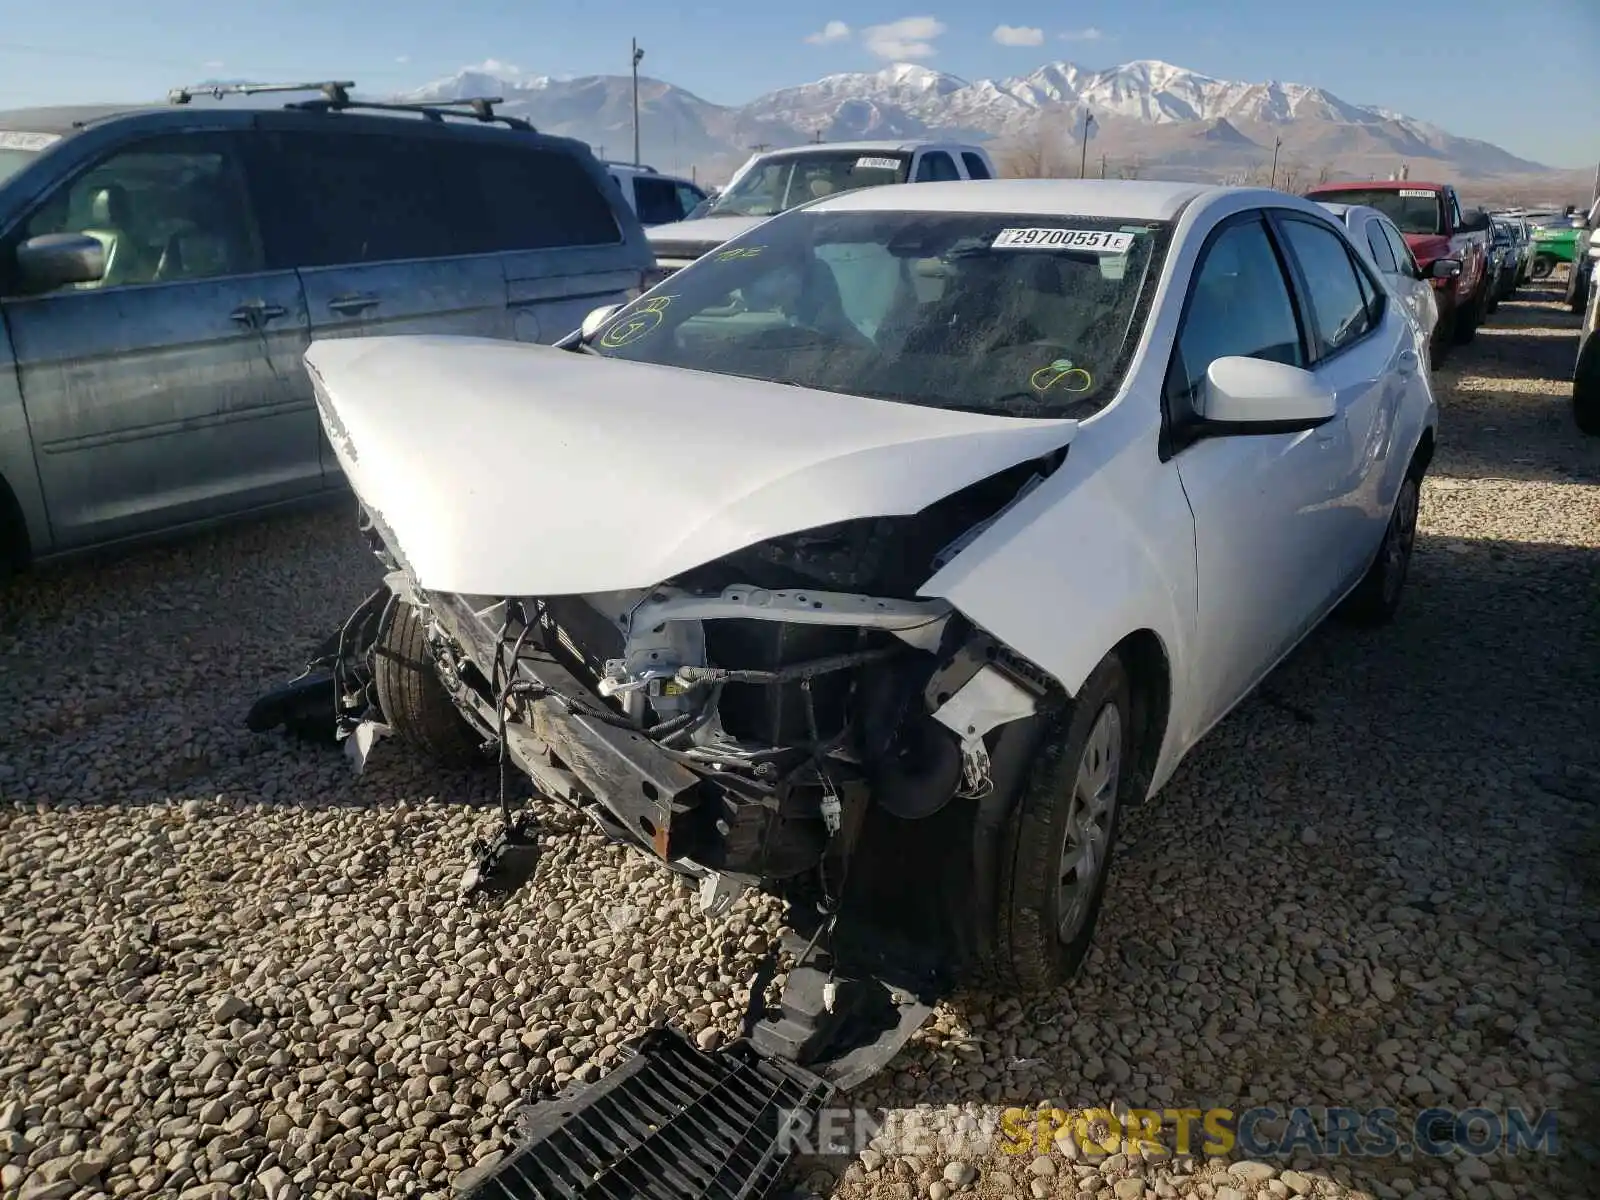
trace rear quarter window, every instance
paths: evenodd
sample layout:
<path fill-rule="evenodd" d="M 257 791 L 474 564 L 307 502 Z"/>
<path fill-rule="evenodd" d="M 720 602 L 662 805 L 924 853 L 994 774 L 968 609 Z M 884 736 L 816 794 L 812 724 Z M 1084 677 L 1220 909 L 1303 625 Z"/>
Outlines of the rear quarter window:
<path fill-rule="evenodd" d="M 614 245 L 624 240 L 610 200 L 602 190 L 598 174 L 591 174 L 576 156 L 550 146 L 482 143 L 471 145 L 470 174 L 482 196 L 492 248 L 499 250 L 524 250 L 582 246 Z"/>

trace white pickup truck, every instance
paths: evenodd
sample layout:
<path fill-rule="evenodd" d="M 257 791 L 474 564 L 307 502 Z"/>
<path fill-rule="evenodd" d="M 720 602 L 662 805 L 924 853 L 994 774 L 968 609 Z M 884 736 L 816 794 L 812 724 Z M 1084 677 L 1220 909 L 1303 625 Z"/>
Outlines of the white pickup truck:
<path fill-rule="evenodd" d="M 824 196 L 863 187 L 913 182 L 935 182 L 994 178 L 997 173 L 993 161 L 982 147 L 964 143 L 925 140 L 818 143 L 755 154 L 736 171 L 728 184 L 699 218 L 646 228 L 661 275 L 669 274 L 779 213 Z"/>

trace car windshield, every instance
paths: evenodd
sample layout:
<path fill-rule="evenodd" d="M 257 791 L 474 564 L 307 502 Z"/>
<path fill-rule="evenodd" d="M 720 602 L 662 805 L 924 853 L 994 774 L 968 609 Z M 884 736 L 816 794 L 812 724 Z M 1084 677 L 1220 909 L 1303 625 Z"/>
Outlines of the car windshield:
<path fill-rule="evenodd" d="M 1033 417 L 1086 416 L 1114 397 L 1141 332 L 1169 234 L 1167 223 L 1062 216 L 916 212 L 802 212 L 768 222 L 705 256 L 619 311 L 591 339 L 587 347 L 604 356 L 738 376 L 932 407 Z"/>
<path fill-rule="evenodd" d="M 1425 189 L 1400 188 L 1394 189 L 1346 190 L 1309 193 L 1309 198 L 1352 205 L 1365 205 L 1378 210 L 1391 219 L 1406 234 L 1438 235 L 1444 232 L 1439 194 Z"/>
<path fill-rule="evenodd" d="M 875 151 L 846 151 L 838 149 L 787 154 L 760 161 L 711 203 L 705 216 L 769 216 L 829 194 L 865 187 L 906 182 L 910 155 Z"/>

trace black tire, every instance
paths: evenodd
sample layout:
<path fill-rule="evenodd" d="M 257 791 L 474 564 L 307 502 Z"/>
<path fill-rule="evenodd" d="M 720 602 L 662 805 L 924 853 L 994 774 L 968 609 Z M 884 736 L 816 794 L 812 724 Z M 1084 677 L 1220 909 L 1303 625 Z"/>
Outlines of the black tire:
<path fill-rule="evenodd" d="M 393 605 L 391 618 L 380 632 L 374 651 L 374 684 L 380 708 L 395 737 L 428 753 L 440 762 L 455 765 L 481 759 L 483 740 L 459 713 L 438 675 L 417 607 L 403 602 Z"/>
<path fill-rule="evenodd" d="M 1381 545 L 1365 576 L 1341 607 L 1340 616 L 1352 624 L 1368 627 L 1377 627 L 1391 622 L 1399 611 L 1414 546 L 1421 480 L 1419 472 L 1411 471 L 1403 482 Z"/>
<path fill-rule="evenodd" d="M 1533 280 L 1543 280 L 1547 278 L 1553 273 L 1556 263 L 1555 258 L 1548 254 L 1537 254 L 1534 259 L 1530 274 Z"/>
<path fill-rule="evenodd" d="M 1478 328 L 1482 323 L 1486 312 L 1489 286 L 1489 281 L 1486 277 L 1480 284 L 1479 290 L 1464 311 L 1458 306 L 1452 331 L 1452 337 L 1455 344 L 1464 345 L 1471 343 L 1474 339 Z"/>
<path fill-rule="evenodd" d="M 1576 314 L 1582 314 L 1587 306 L 1589 272 L 1580 268 L 1583 264 L 1575 263 L 1570 270 L 1564 298 L 1569 310 Z"/>
<path fill-rule="evenodd" d="M 1454 325 L 1456 316 L 1453 306 L 1440 312 L 1433 335 L 1430 341 L 1430 369 L 1436 369 L 1447 360 L 1454 341 Z"/>
<path fill-rule="evenodd" d="M 1000 845 L 993 970 L 1001 989 L 1027 994 L 1057 987 L 1076 974 L 1089 948 L 1103 898 L 1123 806 L 1137 798 L 1131 684 L 1123 663 L 1112 653 L 1095 668 L 1056 728 L 1045 736 L 1018 785 L 1018 792 Z M 1091 733 L 1112 739 L 1120 756 L 1114 784 L 1109 786 L 1109 808 L 1094 824 L 1102 839 L 1092 872 L 1087 874 L 1071 907 L 1075 917 L 1064 937 L 1062 930 L 1062 862 L 1069 830 L 1080 811 L 1077 782 L 1086 754 L 1092 753 Z M 1116 729 L 1108 731 L 1100 726 L 1103 711 L 1116 712 Z"/>
<path fill-rule="evenodd" d="M 1600 331 L 1593 331 L 1584 338 L 1575 366 L 1573 388 L 1573 412 L 1575 421 L 1580 431 L 1589 436 L 1600 436 Z"/>

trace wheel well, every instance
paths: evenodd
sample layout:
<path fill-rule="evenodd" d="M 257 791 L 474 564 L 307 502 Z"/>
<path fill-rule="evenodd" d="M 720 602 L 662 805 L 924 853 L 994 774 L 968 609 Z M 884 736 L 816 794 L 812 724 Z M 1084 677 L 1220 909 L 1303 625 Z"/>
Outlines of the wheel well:
<path fill-rule="evenodd" d="M 27 565 L 32 555 L 26 524 L 20 505 L 6 480 L 0 476 L 0 574 L 6 567 L 19 569 Z"/>
<path fill-rule="evenodd" d="M 1428 468 L 1434 455 L 1435 445 L 1434 431 L 1430 428 L 1424 431 L 1408 468 L 1408 475 L 1420 483 Z"/>
<path fill-rule="evenodd" d="M 1127 670 L 1132 690 L 1132 718 L 1136 749 L 1136 766 L 1141 784 L 1141 794 L 1147 791 L 1158 761 L 1170 712 L 1171 694 L 1171 670 L 1165 650 L 1158 636 L 1151 630 L 1143 629 L 1126 636 L 1114 649 Z"/>

